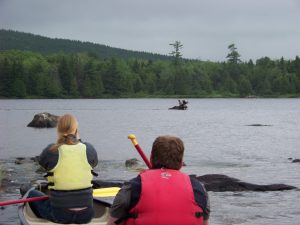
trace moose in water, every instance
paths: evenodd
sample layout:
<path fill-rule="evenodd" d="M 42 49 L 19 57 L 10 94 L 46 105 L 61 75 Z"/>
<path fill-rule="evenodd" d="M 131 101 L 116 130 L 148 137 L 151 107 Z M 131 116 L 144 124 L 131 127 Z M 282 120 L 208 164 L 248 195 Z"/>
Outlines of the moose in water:
<path fill-rule="evenodd" d="M 189 107 L 187 107 L 188 101 L 186 100 L 179 100 L 181 99 L 178 100 L 179 106 L 175 106 L 171 108 L 168 109 L 185 110 Z"/>

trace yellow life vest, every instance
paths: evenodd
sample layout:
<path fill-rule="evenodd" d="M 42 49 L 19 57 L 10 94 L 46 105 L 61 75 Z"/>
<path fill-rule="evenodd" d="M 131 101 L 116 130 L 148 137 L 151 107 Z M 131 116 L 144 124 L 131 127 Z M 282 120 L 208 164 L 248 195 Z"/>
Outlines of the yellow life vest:
<path fill-rule="evenodd" d="M 58 161 L 56 165 L 53 169 L 49 171 L 51 175 L 47 176 L 49 184 L 48 188 L 56 190 L 75 190 L 87 188 L 92 186 L 91 182 L 93 177 L 91 172 L 92 168 L 88 162 L 86 152 L 86 145 L 82 144 L 83 143 L 79 143 L 75 145 L 61 145 L 58 149 L 59 156 Z"/>

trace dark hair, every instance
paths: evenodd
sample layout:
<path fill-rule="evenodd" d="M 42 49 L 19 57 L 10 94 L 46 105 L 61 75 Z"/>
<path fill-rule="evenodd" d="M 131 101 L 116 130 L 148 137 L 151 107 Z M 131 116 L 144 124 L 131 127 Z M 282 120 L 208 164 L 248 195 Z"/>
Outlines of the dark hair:
<path fill-rule="evenodd" d="M 183 156 L 184 152 L 184 146 L 183 141 L 179 138 L 174 136 L 170 136 L 166 135 L 167 136 L 161 136 L 157 137 L 153 143 L 151 154 L 152 164 L 152 168 L 156 169 L 159 168 L 175 169 L 178 170 L 182 167 Z"/>

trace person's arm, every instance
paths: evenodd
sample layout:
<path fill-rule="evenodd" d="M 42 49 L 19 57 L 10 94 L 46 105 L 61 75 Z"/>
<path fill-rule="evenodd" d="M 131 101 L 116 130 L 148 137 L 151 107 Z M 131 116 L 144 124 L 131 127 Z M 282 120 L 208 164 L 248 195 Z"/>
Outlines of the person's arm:
<path fill-rule="evenodd" d="M 92 144 L 86 142 L 82 143 L 86 145 L 87 158 L 89 163 L 93 168 L 97 166 L 98 162 L 98 156 L 97 152 L 93 146 Z"/>
<path fill-rule="evenodd" d="M 120 220 L 122 220 L 117 223 L 122 225 L 125 224 L 126 219 L 128 215 L 130 208 L 131 195 L 132 187 L 130 182 L 126 182 L 122 187 L 116 196 L 112 205 L 110 208 L 109 212 L 110 214 L 108 221 L 106 225 L 115 225 L 115 221 Z M 132 179 L 135 180 L 136 178 Z"/>
<path fill-rule="evenodd" d="M 56 151 L 50 151 L 50 149 L 53 144 L 49 144 L 42 152 L 39 157 L 39 161 L 38 159 L 40 166 L 41 166 L 48 171 L 54 168 L 56 165 L 58 161 L 58 152 Z"/>
<path fill-rule="evenodd" d="M 204 185 L 198 180 L 195 177 L 191 176 L 190 177 L 193 188 L 194 196 L 197 203 L 202 209 L 204 214 L 203 217 L 204 225 L 208 225 L 209 224 L 208 222 L 210 214 L 210 202 L 209 197 Z"/>
<path fill-rule="evenodd" d="M 204 192 L 205 190 L 204 194 L 206 199 L 206 206 L 204 210 L 204 225 L 209 225 L 209 222 L 208 222 L 210 214 L 210 200 L 208 194 L 208 193 L 205 188 L 203 184 Z"/>

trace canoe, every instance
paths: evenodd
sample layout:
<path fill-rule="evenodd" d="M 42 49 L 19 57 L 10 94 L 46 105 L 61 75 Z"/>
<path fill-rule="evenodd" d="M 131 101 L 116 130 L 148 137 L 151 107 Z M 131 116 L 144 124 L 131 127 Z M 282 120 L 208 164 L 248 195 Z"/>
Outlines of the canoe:
<path fill-rule="evenodd" d="M 109 208 L 111 205 L 113 201 L 114 197 L 95 197 L 95 193 L 94 196 L 94 201 L 93 203 L 95 211 L 95 216 L 90 223 L 87 224 L 92 225 L 96 224 L 99 225 L 103 225 L 107 223 L 108 218 L 109 214 Z M 34 214 L 29 205 L 27 202 L 20 205 L 19 204 L 18 213 L 21 225 L 58 225 L 58 223 L 54 223 L 45 219 L 39 218 Z M 23 197 L 23 199 L 27 198 L 29 191 L 33 190 L 34 188 L 33 186 Z"/>

